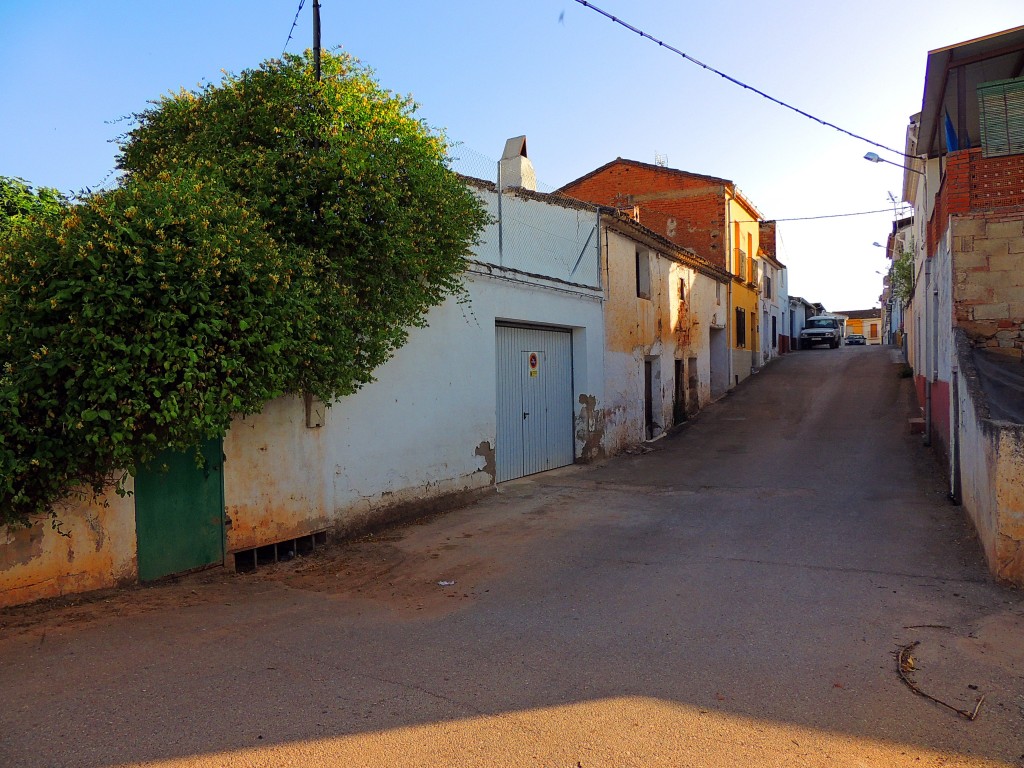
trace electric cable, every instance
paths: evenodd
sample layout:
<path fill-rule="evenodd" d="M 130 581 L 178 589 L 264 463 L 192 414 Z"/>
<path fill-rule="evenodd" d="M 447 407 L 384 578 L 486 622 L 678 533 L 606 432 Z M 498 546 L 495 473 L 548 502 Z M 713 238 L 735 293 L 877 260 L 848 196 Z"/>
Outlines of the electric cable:
<path fill-rule="evenodd" d="M 292 38 L 294 32 L 300 15 L 304 5 L 305 0 L 300 0 L 297 10 L 282 52 L 282 58 L 287 51 L 287 47 Z"/>
<path fill-rule="evenodd" d="M 892 209 L 882 209 L 867 211 L 800 217 L 777 218 L 756 220 L 732 220 L 736 223 L 752 223 L 769 222 L 792 221 L 805 221 L 857 216 L 884 213 L 893 214 Z"/>
<path fill-rule="evenodd" d="M 700 61 L 677 48 L 653 36 L 592 4 L 586 0 L 574 0 L 579 4 L 604 16 L 610 20 L 676 54 L 688 61 L 723 78 L 732 83 L 753 92 L 774 103 L 799 114 L 820 124 L 834 129 L 847 135 L 889 152 L 908 158 L 914 157 L 903 152 L 859 135 L 818 117 L 778 99 L 723 72 Z"/>

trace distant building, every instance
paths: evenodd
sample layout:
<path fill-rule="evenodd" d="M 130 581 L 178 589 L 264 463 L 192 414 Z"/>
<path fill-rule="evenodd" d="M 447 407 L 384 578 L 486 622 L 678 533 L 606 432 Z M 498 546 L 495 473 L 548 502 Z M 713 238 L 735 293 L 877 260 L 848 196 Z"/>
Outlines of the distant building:
<path fill-rule="evenodd" d="M 846 318 L 845 327 L 845 335 L 858 334 L 863 335 L 869 345 L 880 345 L 882 341 L 882 311 L 880 307 L 871 309 L 839 311 L 832 314 L 840 315 Z"/>

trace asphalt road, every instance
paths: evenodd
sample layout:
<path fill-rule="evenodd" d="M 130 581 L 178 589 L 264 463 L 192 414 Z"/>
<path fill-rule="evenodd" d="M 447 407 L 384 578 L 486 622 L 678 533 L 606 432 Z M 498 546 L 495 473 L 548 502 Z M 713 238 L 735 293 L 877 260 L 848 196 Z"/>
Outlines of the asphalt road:
<path fill-rule="evenodd" d="M 164 585 L 0 613 L 0 766 L 542 766 L 554 768 L 625 766 L 1024 766 L 1024 594 L 992 583 L 962 510 L 950 504 L 932 456 L 906 428 L 912 395 L 885 348 L 800 351 L 775 362 L 671 436 L 655 443 L 653 451 L 514 481 L 480 504 L 248 575 L 207 572 Z M 917 641 L 905 670 L 921 691 L 971 713 L 984 694 L 975 721 L 915 693 L 897 675 L 897 651 Z"/>

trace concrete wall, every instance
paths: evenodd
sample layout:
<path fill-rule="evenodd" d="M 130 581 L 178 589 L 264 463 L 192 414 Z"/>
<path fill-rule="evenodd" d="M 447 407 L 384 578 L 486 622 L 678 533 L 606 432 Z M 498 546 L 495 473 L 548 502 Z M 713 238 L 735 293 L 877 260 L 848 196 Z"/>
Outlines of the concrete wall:
<path fill-rule="evenodd" d="M 112 492 L 97 500 L 71 498 L 57 508 L 61 531 L 54 530 L 48 521 L 41 521 L 26 529 L 0 529 L 0 607 L 109 587 L 137 580 L 135 513 L 133 497 L 120 497 Z"/>
<path fill-rule="evenodd" d="M 954 406 L 958 409 L 959 475 L 962 501 L 979 536 L 991 571 L 1000 580 L 1024 587 L 1024 426 L 991 420 L 980 385 L 969 354 L 970 344 L 964 339 L 959 346 L 958 399 Z"/>

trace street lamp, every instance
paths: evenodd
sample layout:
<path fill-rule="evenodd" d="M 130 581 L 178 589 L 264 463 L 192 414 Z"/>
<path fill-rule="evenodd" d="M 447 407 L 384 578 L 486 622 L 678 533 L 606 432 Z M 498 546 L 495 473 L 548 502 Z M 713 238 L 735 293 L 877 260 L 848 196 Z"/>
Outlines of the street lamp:
<path fill-rule="evenodd" d="M 899 167 L 905 170 L 920 174 L 925 175 L 923 171 L 891 161 L 881 157 L 876 152 L 869 152 L 864 155 L 864 159 L 874 163 L 885 163 Z"/>

